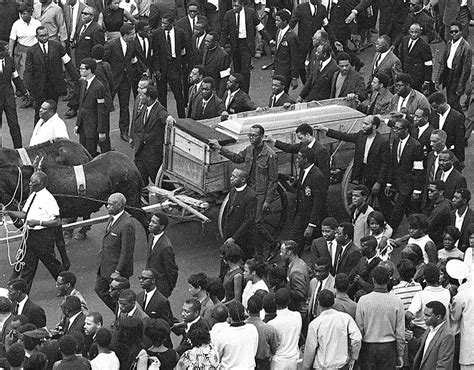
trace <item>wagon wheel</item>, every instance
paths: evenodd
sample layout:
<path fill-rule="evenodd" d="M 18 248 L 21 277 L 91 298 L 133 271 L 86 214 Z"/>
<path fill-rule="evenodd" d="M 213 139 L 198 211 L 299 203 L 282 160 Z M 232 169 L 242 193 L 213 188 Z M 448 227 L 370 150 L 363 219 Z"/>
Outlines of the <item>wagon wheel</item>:
<path fill-rule="evenodd" d="M 355 185 L 351 183 L 351 179 L 353 167 L 353 160 L 351 160 L 344 173 L 341 184 L 341 195 L 343 202 L 344 208 L 349 215 L 351 215 L 352 214 L 350 206 L 352 202 L 352 200 L 351 193 L 354 186 Z"/>
<path fill-rule="evenodd" d="M 183 184 L 178 181 L 174 181 L 164 174 L 163 167 L 163 165 L 161 165 L 157 173 L 155 180 L 155 185 L 158 187 L 168 190 L 174 190 L 178 188 Z"/>
<path fill-rule="evenodd" d="M 288 213 L 288 200 L 286 191 L 282 184 L 278 181 L 277 190 L 277 194 L 275 200 L 272 202 L 270 211 L 265 213 L 264 218 L 264 225 L 268 232 L 275 238 L 279 235 L 285 225 Z M 229 199 L 229 194 L 227 194 L 219 210 L 218 225 L 219 232 L 222 238 L 224 238 L 223 230 L 224 228 L 224 215 Z"/>

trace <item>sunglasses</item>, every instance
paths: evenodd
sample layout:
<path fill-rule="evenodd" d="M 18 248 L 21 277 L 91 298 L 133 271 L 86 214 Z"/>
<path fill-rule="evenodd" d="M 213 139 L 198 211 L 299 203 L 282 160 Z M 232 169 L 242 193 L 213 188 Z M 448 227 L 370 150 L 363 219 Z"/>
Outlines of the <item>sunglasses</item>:
<path fill-rule="evenodd" d="M 81 12 L 82 15 L 93 15 L 93 13 L 85 12 Z"/>
<path fill-rule="evenodd" d="M 450 30 L 449 33 L 452 34 L 456 34 L 460 32 L 459 30 Z"/>

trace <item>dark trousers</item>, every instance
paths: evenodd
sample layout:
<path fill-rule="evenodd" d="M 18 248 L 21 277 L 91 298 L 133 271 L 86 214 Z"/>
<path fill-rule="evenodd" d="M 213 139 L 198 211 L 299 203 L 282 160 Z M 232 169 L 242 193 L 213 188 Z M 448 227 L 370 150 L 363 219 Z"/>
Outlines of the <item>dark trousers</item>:
<path fill-rule="evenodd" d="M 270 359 L 261 359 L 255 358 L 256 366 L 256 370 L 270 370 L 271 366 L 270 367 L 271 361 Z"/>
<path fill-rule="evenodd" d="M 112 150 L 111 145 L 110 137 L 110 133 L 108 132 L 106 132 L 106 137 L 104 141 L 99 141 L 98 144 L 100 149 L 100 153 L 102 154 L 108 152 Z"/>
<path fill-rule="evenodd" d="M 51 227 L 39 230 L 29 230 L 26 242 L 26 253 L 23 261 L 24 265 L 20 272 L 19 276 L 27 281 L 27 294 L 29 293 L 38 267 L 38 261 L 41 261 L 55 280 L 56 280 L 61 270 L 61 263 L 56 258 L 54 248 L 55 244 L 54 237 L 54 231 Z"/>
<path fill-rule="evenodd" d="M 106 278 L 102 276 L 98 273 L 96 279 L 95 287 L 95 291 L 96 293 L 99 297 L 105 304 L 108 307 L 115 313 L 117 303 L 116 299 L 112 298 L 109 293 L 109 290 L 110 284 L 112 280 L 110 277 Z"/>
<path fill-rule="evenodd" d="M 97 155 L 97 151 L 98 137 L 92 138 L 87 138 L 84 134 L 80 133 L 79 134 L 79 141 L 82 146 L 87 150 L 92 157 L 98 156 Z"/>
<path fill-rule="evenodd" d="M 167 73 L 162 75 L 160 79 L 158 80 L 157 85 L 160 103 L 167 109 L 167 86 L 169 82 L 169 84 L 174 96 L 175 97 L 178 115 L 179 118 L 185 118 L 185 106 L 183 93 L 182 78 L 182 74 L 181 67 L 176 61 L 176 59 L 173 59 L 169 61 L 168 60 Z"/>
<path fill-rule="evenodd" d="M 250 78 L 251 58 L 252 58 L 251 51 L 248 44 L 246 39 L 239 39 L 237 45 L 237 49 L 232 56 L 234 68 L 234 71 L 242 74 L 243 78 L 242 86 L 241 87 L 244 92 L 249 93 L 250 82 Z"/>
<path fill-rule="evenodd" d="M 121 134 L 128 134 L 130 119 L 129 107 L 131 87 L 130 81 L 124 76 L 123 76 L 122 80 L 116 91 L 112 95 L 112 100 L 114 99 L 116 94 L 118 94 L 119 102 L 119 126 Z"/>
<path fill-rule="evenodd" d="M 361 365 L 361 369 L 368 370 L 396 370 L 397 353 L 396 342 L 380 343 L 371 343 L 363 342 L 359 357 Z"/>
<path fill-rule="evenodd" d="M 393 230 L 393 234 L 395 234 L 397 230 L 400 225 L 404 215 L 406 214 L 407 216 L 412 213 L 412 209 L 411 192 L 407 193 L 403 192 L 398 192 L 395 198 L 395 202 L 393 208 L 391 218 L 389 223 Z"/>
<path fill-rule="evenodd" d="M 134 162 L 140 173 L 143 181 L 144 186 L 148 185 L 150 179 L 154 184 L 159 169 L 161 165 L 162 161 L 155 158 L 148 158 L 144 155 L 139 153 L 135 155 Z"/>
<path fill-rule="evenodd" d="M 10 134 L 13 142 L 14 148 L 22 148 L 22 139 L 20 127 L 18 122 L 18 118 L 16 108 L 16 104 L 14 100 L 13 99 L 13 104 L 9 104 L 7 100 L 0 107 L 0 127 L 2 127 L 2 122 L 3 110 L 6 116 Z M 6 99 L 6 97 L 2 98 Z"/>
<path fill-rule="evenodd" d="M 452 76 L 454 75 L 453 70 L 449 70 L 448 82 L 446 85 L 446 93 L 447 101 L 451 108 L 463 114 L 463 110 L 461 106 L 460 101 L 461 96 L 456 93 L 457 88 L 457 84 L 452 82 Z"/>

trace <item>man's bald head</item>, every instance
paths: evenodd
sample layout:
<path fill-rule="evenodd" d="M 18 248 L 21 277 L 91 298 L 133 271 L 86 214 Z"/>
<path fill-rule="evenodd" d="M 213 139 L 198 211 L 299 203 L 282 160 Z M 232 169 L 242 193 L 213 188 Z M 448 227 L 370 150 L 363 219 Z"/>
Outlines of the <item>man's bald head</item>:
<path fill-rule="evenodd" d="M 124 210 L 126 204 L 126 200 L 125 196 L 121 193 L 114 193 L 109 196 L 107 203 L 107 208 L 110 215 L 115 215 L 119 213 Z"/>

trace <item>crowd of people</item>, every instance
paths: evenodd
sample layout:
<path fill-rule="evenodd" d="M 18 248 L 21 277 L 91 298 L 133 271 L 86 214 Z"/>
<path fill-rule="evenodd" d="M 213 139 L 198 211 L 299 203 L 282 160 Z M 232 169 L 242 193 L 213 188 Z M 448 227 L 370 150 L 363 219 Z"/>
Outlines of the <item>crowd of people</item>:
<path fill-rule="evenodd" d="M 27 1 L 0 1 L 0 111 L 5 111 L 14 148 L 22 148 L 23 142 L 14 95 L 23 99 L 22 109 L 33 107 L 35 127 L 29 145 L 39 144 L 55 137 L 68 137 L 66 125 L 56 112 L 60 95 L 68 102 L 67 120 L 76 117 L 75 132 L 92 157 L 110 151 L 110 114 L 118 95 L 120 137 L 134 148 L 134 160 L 145 184 L 155 179 L 162 161 L 165 126 L 175 121 L 167 111 L 168 86 L 174 97 L 179 118 L 227 120 L 230 114 L 259 109 L 249 96 L 252 57 L 272 56 L 272 88 L 267 108 L 314 100 L 345 97 L 349 105 L 367 114 L 358 133 L 340 132 L 322 125 L 302 124 L 295 129 L 299 144 L 286 143 L 265 134 L 264 126 L 252 125 L 247 148 L 235 154 L 215 140 L 209 140 L 209 147 L 240 166 L 230 176 L 231 189 L 224 215 L 224 239 L 219 277 L 210 277 L 199 271 L 188 276 L 189 294 L 180 313 L 172 312 L 169 299 L 175 289 L 179 270 L 166 230 L 169 220 L 165 214 L 155 213 L 150 220 L 147 259 L 138 277 L 142 291 L 130 290 L 136 233 L 122 193 L 112 194 L 107 203 L 109 218 L 100 250 L 95 292 L 116 319 L 108 328 L 99 310 L 91 311 L 78 289 L 63 245 L 58 246 L 59 206 L 46 188 L 47 175 L 38 171 L 30 178 L 30 195 L 21 211 L 1 211 L 28 225 L 24 264 L 8 283 L 8 297 L 0 297 L 1 344 L 0 361 L 6 369 L 297 369 L 396 369 L 473 369 L 474 353 L 470 344 L 474 317 L 474 298 L 471 273 L 474 242 L 474 214 L 468 205 L 472 197 L 462 172 L 465 167 L 465 148 L 472 130 L 473 110 L 470 94 L 472 51 L 467 41 L 470 17 L 468 3 L 425 5 L 421 0 L 393 1 L 311 0 L 302 4 L 285 1 L 258 1 L 248 5 L 243 0 L 186 2 L 184 17 L 177 19 L 175 7 L 147 0 Z M 315 137 L 314 128 L 330 137 L 354 144 L 350 222 L 336 221 L 328 208 L 328 191 L 331 180 L 328 151 Z M 277 196 L 278 166 L 275 149 L 295 154 L 300 175 L 286 184 L 296 193 L 290 240 L 276 241 L 264 224 Z M 55 280 L 63 314 L 54 330 L 47 326 L 45 311 L 28 297 L 40 259 Z M 378 32 L 368 77 L 359 72 L 363 65 L 357 53 Z M 430 43 L 446 42 L 435 76 Z M 395 137 L 392 145 L 378 130 L 382 124 L 389 124 Z M 304 86 L 295 100 L 289 97 L 300 81 Z M 396 266 L 391 260 L 392 251 L 403 248 Z M 129 108 L 131 94 L 135 98 L 131 113 Z M 405 216 L 409 232 L 403 236 Z M 56 259 L 55 248 L 59 249 L 62 262 Z"/>

